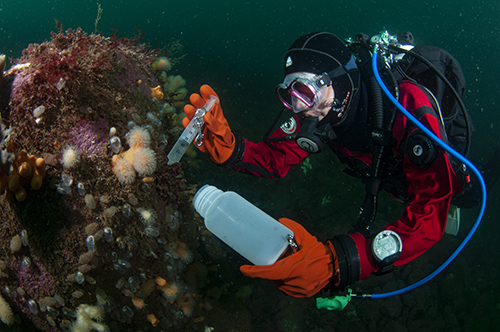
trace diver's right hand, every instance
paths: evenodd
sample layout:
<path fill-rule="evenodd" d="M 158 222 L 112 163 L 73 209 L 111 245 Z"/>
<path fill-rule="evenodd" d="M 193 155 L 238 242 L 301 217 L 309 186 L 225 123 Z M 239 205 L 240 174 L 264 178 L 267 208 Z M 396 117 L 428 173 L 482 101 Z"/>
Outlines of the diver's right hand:
<path fill-rule="evenodd" d="M 217 164 L 221 164 L 228 160 L 234 150 L 235 142 L 235 138 L 223 114 L 220 104 L 220 100 L 218 96 L 209 85 L 203 85 L 200 89 L 200 94 L 192 94 L 190 97 L 191 104 L 185 105 L 184 110 L 186 117 L 182 122 L 185 128 L 189 123 L 198 108 L 202 108 L 209 99 L 210 95 L 216 96 L 219 100 L 214 105 L 211 111 L 206 113 L 203 119 L 204 123 L 202 130 L 204 136 L 202 145 L 198 147 L 200 151 L 209 154 L 212 160 Z"/>
<path fill-rule="evenodd" d="M 268 279 L 281 290 L 288 295 L 300 298 L 313 296 L 330 283 L 331 281 L 335 283 L 340 277 L 340 269 L 337 255 L 333 246 L 329 241 L 325 244 L 318 241 L 316 237 L 312 236 L 302 225 L 288 218 L 282 218 L 278 221 L 293 231 L 295 241 L 298 246 L 298 250 L 292 254 L 281 258 L 272 265 L 244 265 L 240 267 L 240 271 L 245 275 L 249 277 L 256 278 Z"/>

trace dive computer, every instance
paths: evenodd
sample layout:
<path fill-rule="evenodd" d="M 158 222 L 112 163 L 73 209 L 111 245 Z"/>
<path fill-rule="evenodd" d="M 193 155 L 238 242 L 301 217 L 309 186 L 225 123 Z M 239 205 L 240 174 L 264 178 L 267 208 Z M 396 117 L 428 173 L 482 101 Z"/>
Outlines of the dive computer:
<path fill-rule="evenodd" d="M 371 246 L 371 252 L 376 264 L 379 269 L 378 273 L 385 273 L 393 270 L 394 268 L 393 264 L 397 261 L 401 254 L 403 245 L 401 239 L 397 233 L 391 230 L 384 230 L 375 235 L 376 236 L 372 239 Z"/>

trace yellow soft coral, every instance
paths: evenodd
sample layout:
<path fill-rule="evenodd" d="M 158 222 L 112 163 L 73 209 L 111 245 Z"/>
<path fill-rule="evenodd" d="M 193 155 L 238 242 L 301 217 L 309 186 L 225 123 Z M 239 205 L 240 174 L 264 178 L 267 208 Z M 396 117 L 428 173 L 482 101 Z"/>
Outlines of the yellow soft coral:
<path fill-rule="evenodd" d="M 28 155 L 26 150 L 22 150 L 17 153 L 12 169 L 7 176 L 3 171 L 0 170 L 0 195 L 4 194 L 6 191 L 8 196 L 14 194 L 18 201 L 23 201 L 26 197 L 26 191 L 22 184 L 29 182 L 33 190 L 38 190 L 42 185 L 46 166 L 43 158 L 36 158 L 32 155 Z"/>
<path fill-rule="evenodd" d="M 159 100 L 163 99 L 164 95 L 165 94 L 161 91 L 161 87 L 159 84 L 157 87 L 153 88 L 151 88 L 151 93 L 152 97 L 153 97 Z"/>

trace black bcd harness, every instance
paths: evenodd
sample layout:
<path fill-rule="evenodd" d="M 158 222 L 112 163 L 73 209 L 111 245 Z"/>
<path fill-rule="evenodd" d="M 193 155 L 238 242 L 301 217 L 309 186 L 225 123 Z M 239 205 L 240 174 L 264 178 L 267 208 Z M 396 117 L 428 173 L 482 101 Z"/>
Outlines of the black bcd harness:
<path fill-rule="evenodd" d="M 381 56 L 378 68 L 384 68 L 380 75 L 393 94 L 398 100 L 398 85 L 403 80 L 410 80 L 425 92 L 434 108 L 426 108 L 415 115 L 418 119 L 429 112 L 441 122 L 441 137 L 456 150 L 467 156 L 470 148 L 470 141 L 473 130 L 472 122 L 462 100 L 465 89 L 465 80 L 460 63 L 446 51 L 436 46 L 417 45 L 410 51 L 391 45 L 390 49 L 396 53 L 406 53 L 403 58 L 389 67 Z M 369 85 L 370 121 L 372 159 L 371 168 L 360 162 L 354 164 L 351 174 L 361 178 L 365 184 L 366 194 L 357 219 L 353 224 L 353 230 L 368 236 L 377 212 L 377 195 L 382 188 L 403 203 L 408 201 L 406 185 L 401 163 L 396 157 L 394 151 L 395 144 L 392 140 L 392 127 L 396 112 L 382 93 L 380 87 L 373 76 L 369 39 L 366 34 L 359 34 L 356 38 L 356 42 L 351 42 L 348 46 L 358 58 L 358 66 L 364 81 Z M 428 167 L 434 163 L 439 153 L 439 146 L 419 130 L 413 130 L 411 125 L 408 129 L 405 144 L 401 144 L 401 154 L 407 153 L 410 160 L 419 167 Z M 470 185 L 470 176 L 467 169 L 454 158 L 449 157 L 457 176 L 466 191 Z M 398 34 L 398 39 L 408 39 L 409 33 Z"/>

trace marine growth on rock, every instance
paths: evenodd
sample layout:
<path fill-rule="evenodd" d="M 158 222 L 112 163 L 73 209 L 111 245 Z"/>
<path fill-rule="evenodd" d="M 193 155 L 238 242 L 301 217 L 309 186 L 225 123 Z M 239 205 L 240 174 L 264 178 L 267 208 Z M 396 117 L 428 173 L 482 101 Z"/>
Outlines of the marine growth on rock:
<path fill-rule="evenodd" d="M 0 183 L 0 215 L 4 228 L 0 250 L 0 276 L 2 284 L 9 291 L 6 299 L 23 318 L 27 318 L 44 331 L 75 331 L 84 327 L 103 330 L 108 326 L 116 326 L 120 330 L 159 326 L 165 330 L 196 324 L 190 317 L 203 321 L 203 309 L 194 306 L 198 299 L 189 294 L 198 292 L 199 280 L 183 278 L 190 263 L 195 260 L 199 229 L 188 199 L 190 194 L 180 164 L 168 166 L 166 161 L 167 141 L 174 142 L 179 130 L 171 114 L 162 111 L 165 104 L 182 107 L 181 95 L 173 90 L 161 98 L 157 92 L 165 88 L 164 71 L 170 69 L 174 61 L 158 58 L 159 52 L 133 39 L 84 33 L 81 29 L 61 31 L 53 32 L 49 41 L 29 45 L 1 79 L 9 81 L 10 105 L 2 120 Z M 175 299 L 169 302 L 164 295 L 167 283 L 177 287 Z M 182 88 L 184 81 L 178 78 L 170 82 L 172 90 Z M 162 286 L 155 284 L 156 277 L 166 281 Z M 0 305 L 8 313 L 6 302 L 0 299 Z M 11 317 L 0 317 L 4 322 L 11 323 Z M 189 297 L 189 314 L 185 303 Z"/>

